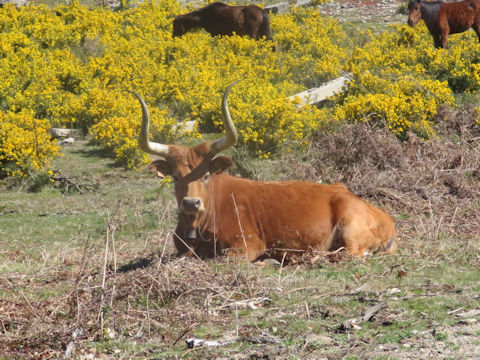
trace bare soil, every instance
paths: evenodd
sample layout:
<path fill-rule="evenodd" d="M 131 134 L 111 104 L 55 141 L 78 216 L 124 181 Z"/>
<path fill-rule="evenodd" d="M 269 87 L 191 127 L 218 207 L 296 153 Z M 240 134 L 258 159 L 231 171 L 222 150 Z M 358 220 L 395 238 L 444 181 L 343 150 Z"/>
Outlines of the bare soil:
<path fill-rule="evenodd" d="M 333 0 L 325 4 L 318 6 L 321 14 L 338 19 L 341 23 L 345 22 L 354 23 L 382 23 L 386 24 L 393 23 L 406 23 L 406 15 L 401 14 L 399 10 L 405 2 L 394 0 L 369 1 L 361 0 Z"/>

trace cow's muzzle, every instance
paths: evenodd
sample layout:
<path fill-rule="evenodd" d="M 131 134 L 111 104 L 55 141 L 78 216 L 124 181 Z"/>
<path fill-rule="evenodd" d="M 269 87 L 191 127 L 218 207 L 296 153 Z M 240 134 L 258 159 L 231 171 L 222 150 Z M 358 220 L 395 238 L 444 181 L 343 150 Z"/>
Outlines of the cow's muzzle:
<path fill-rule="evenodd" d="M 181 201 L 180 208 L 180 210 L 187 214 L 195 214 L 204 210 L 203 202 L 200 198 L 186 197 Z"/>

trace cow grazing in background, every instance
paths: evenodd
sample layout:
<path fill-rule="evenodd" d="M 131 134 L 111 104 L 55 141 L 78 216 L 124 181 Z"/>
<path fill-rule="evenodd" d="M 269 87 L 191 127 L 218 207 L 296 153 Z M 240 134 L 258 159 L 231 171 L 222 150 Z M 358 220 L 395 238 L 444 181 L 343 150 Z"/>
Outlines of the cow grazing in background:
<path fill-rule="evenodd" d="M 232 36 L 234 32 L 238 35 L 248 35 L 257 40 L 264 36 L 271 41 L 270 19 L 267 11 L 255 5 L 243 6 L 230 6 L 219 2 L 215 2 L 192 12 L 182 15 L 177 16 L 174 20 L 173 25 L 173 37 L 181 36 L 190 30 L 199 27 L 203 28 L 213 36 L 222 35 Z"/>
<path fill-rule="evenodd" d="M 193 147 L 170 144 L 162 144 L 149 141 L 149 116 L 147 107 L 140 95 L 133 93 L 139 100 L 142 110 L 142 123 L 139 139 L 139 147 L 144 151 L 162 158 L 151 162 L 150 169 L 161 178 L 170 174 L 175 182 L 175 193 L 179 209 L 178 223 L 174 236 L 174 242 L 180 255 L 208 257 L 224 252 L 239 255 L 250 261 L 254 261 L 268 249 L 315 250 L 323 251 L 334 250 L 344 247 L 349 253 L 361 256 L 378 252 L 393 252 L 397 247 L 394 220 L 384 212 L 356 196 L 341 184 L 328 185 L 299 181 L 273 182 L 260 182 L 228 175 L 222 172 L 234 163 L 229 157 L 215 155 L 237 143 L 237 133 L 228 109 L 227 98 L 233 83 L 225 91 L 222 101 L 222 117 L 226 134 L 223 138 L 210 142 L 205 142 Z"/>
<path fill-rule="evenodd" d="M 415 26 L 423 18 L 429 31 L 433 37 L 436 48 L 446 48 L 447 39 L 449 34 L 461 33 L 471 28 L 474 29 L 480 41 L 480 0 L 465 0 L 456 2 L 452 2 L 415 0 L 411 0 L 408 5 L 409 16 L 407 22 L 411 26 Z"/>

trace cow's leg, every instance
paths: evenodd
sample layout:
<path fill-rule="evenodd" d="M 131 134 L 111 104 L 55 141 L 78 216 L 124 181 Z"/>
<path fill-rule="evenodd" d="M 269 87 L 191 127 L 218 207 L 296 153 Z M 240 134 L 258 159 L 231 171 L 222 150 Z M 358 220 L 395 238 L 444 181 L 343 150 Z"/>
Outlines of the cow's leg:
<path fill-rule="evenodd" d="M 445 49 L 449 33 L 449 28 L 443 28 L 442 31 L 440 39 L 441 39 L 441 43 L 440 46 Z"/>
<path fill-rule="evenodd" d="M 435 35 L 433 36 L 435 48 L 442 48 L 442 39 L 441 35 Z"/>
<path fill-rule="evenodd" d="M 253 262 L 265 252 L 265 247 L 259 242 L 252 246 L 251 245 L 247 251 L 247 257 L 249 262 Z"/>
<path fill-rule="evenodd" d="M 249 262 L 253 262 L 255 260 L 264 253 L 266 249 L 264 245 L 262 240 L 256 235 L 252 234 L 245 234 L 240 236 L 240 239 L 235 242 L 234 246 L 230 248 L 226 251 L 226 255 L 230 257 L 234 257 L 240 259 L 244 259 Z"/>
<path fill-rule="evenodd" d="M 446 49 L 446 46 L 448 35 L 442 35 L 441 46 L 442 48 Z"/>
<path fill-rule="evenodd" d="M 476 19 L 472 27 L 476 33 L 480 43 L 480 19 Z"/>
<path fill-rule="evenodd" d="M 356 226 L 349 225 L 344 227 L 343 232 L 343 240 L 344 246 L 347 252 L 353 255 L 361 257 L 371 254 L 369 244 L 373 241 L 372 237 L 369 231 Z"/>
<path fill-rule="evenodd" d="M 392 253 L 397 249 L 395 225 L 392 219 L 380 210 L 369 206 L 368 210 L 363 213 L 364 218 L 358 217 L 346 219 L 341 229 L 341 236 L 343 241 L 343 245 L 349 253 L 359 256 L 363 256 L 370 255 L 374 253 Z"/>
<path fill-rule="evenodd" d="M 347 241 L 348 245 L 346 246 L 347 252 L 361 257 L 376 254 L 393 254 L 398 248 L 397 240 L 395 236 L 389 237 L 391 238 L 379 237 L 378 235 L 371 232 L 366 232 L 360 236 L 367 236 L 363 239 L 368 240 L 363 242 L 358 241 L 360 237 L 353 238 L 353 241 Z"/>

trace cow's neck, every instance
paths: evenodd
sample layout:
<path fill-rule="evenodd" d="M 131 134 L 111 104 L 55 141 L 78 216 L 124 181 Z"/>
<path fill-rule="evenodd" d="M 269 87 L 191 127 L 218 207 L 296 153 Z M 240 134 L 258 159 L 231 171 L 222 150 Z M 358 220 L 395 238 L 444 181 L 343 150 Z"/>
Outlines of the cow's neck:
<path fill-rule="evenodd" d="M 239 199 L 235 198 L 235 193 L 244 193 L 248 191 L 247 187 L 250 180 L 240 178 L 225 174 L 218 174 L 211 177 L 209 184 L 207 209 L 204 215 L 199 222 L 200 226 L 199 228 L 201 232 L 207 232 L 218 235 L 219 229 L 219 224 L 225 224 L 226 220 L 234 218 L 237 219 L 239 211 L 237 207 L 241 206 Z M 251 201 L 256 201 L 255 196 L 252 196 Z"/>
<path fill-rule="evenodd" d="M 422 1 L 421 5 L 421 9 L 422 17 L 426 25 L 429 30 L 433 29 L 434 30 L 438 29 L 438 14 L 440 10 L 441 4 L 440 2 L 435 2 L 427 3 Z"/>
<path fill-rule="evenodd" d="M 200 16 L 190 15 L 190 16 L 184 18 L 184 24 L 185 28 L 187 31 L 196 27 L 198 27 L 202 26 L 202 21 Z"/>

